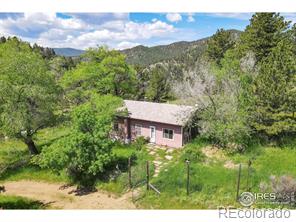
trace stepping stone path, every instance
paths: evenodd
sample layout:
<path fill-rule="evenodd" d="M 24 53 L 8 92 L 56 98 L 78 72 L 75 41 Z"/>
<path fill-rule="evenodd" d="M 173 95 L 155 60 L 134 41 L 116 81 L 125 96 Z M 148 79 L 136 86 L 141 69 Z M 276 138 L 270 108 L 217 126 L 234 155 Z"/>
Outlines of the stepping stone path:
<path fill-rule="evenodd" d="M 173 158 L 172 153 L 174 150 L 175 149 L 166 147 L 160 146 L 158 146 L 154 144 L 149 144 L 147 145 L 148 153 L 154 157 L 153 163 L 154 165 L 155 171 L 153 177 L 157 177 L 159 174 L 162 168 L 168 164 Z M 158 154 L 162 151 L 161 150 L 165 152 L 165 156 L 163 157 Z M 165 171 L 167 171 L 166 169 Z"/>

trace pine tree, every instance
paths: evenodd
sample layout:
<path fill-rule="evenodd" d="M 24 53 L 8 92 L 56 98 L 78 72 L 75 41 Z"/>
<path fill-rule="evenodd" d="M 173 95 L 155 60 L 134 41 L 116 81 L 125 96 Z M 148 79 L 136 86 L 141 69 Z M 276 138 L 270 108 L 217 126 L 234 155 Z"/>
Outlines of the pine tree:
<path fill-rule="evenodd" d="M 151 76 L 146 94 L 147 99 L 154 102 L 164 102 L 172 98 L 171 91 L 168 81 L 167 77 L 165 74 L 164 70 L 161 70 L 163 69 L 159 67 L 155 67 L 152 71 Z"/>
<path fill-rule="evenodd" d="M 241 36 L 241 43 L 240 45 L 242 52 L 251 51 L 256 54 L 255 55 L 257 62 L 260 62 L 266 57 L 282 38 L 285 32 L 289 27 L 290 22 L 285 21 L 283 16 L 281 16 L 277 13 L 255 13 L 252 17 L 249 24 L 244 32 Z"/>
<path fill-rule="evenodd" d="M 234 41 L 232 40 L 231 33 L 230 31 L 226 31 L 223 29 L 218 29 L 216 33 L 209 39 L 208 43 L 208 47 L 206 53 L 209 59 L 213 61 L 217 64 L 220 65 L 221 59 L 223 58 L 226 51 L 234 46 Z"/>
<path fill-rule="evenodd" d="M 274 48 L 272 50 L 267 58 L 263 59 L 258 77 L 255 81 L 255 97 L 254 116 L 255 120 L 253 125 L 257 130 L 262 132 L 269 136 L 269 137 L 278 138 L 286 134 L 292 134 L 296 132 L 296 120 L 294 115 L 296 108 L 295 106 L 296 102 L 296 94 L 295 90 L 296 84 L 295 78 L 296 74 L 296 57 L 294 51 L 294 43 L 289 39 L 285 38 Z"/>

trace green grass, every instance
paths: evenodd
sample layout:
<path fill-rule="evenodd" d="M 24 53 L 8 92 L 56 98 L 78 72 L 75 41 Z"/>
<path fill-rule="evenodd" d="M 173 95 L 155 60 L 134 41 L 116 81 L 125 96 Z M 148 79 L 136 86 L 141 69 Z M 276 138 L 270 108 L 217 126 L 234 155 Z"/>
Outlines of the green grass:
<path fill-rule="evenodd" d="M 182 158 L 183 153 L 178 153 L 177 161 L 170 164 L 165 171 L 161 171 L 158 177 L 153 179 L 151 183 L 160 190 L 161 194 L 158 196 L 154 191 L 145 192 L 143 198 L 138 202 L 139 206 L 144 208 L 167 209 L 215 209 L 219 206 L 230 206 L 241 207 L 236 201 L 236 187 L 238 168 L 229 169 L 224 167 L 225 161 L 232 161 L 237 164 L 242 162 L 241 192 L 247 190 L 247 176 L 248 172 L 247 167 L 248 160 L 251 158 L 253 162 L 250 179 L 250 184 L 254 193 L 260 191 L 259 184 L 262 182 L 269 182 L 270 175 L 280 176 L 285 175 L 289 175 L 296 178 L 296 170 L 295 166 L 296 158 L 296 149 L 291 149 L 291 144 L 284 148 L 255 145 L 242 154 L 229 155 L 224 151 L 225 159 L 218 161 L 202 160 L 190 163 L 190 196 L 186 195 L 186 166 Z M 190 147 L 195 146 L 197 150 L 208 145 L 205 141 L 196 140 L 187 146 Z M 266 205 L 258 205 L 255 207 L 277 207 L 277 205 L 270 206 Z"/>
<path fill-rule="evenodd" d="M 10 181 L 29 180 L 40 181 L 52 183 L 66 183 L 68 182 L 67 178 L 64 174 L 58 175 L 47 169 L 42 169 L 37 166 L 32 165 L 28 165 L 17 169 L 9 170 L 4 173 L 0 176 L 0 181 Z"/>
<path fill-rule="evenodd" d="M 138 151 L 132 146 L 134 145 L 126 145 L 114 149 L 114 153 L 122 160 L 120 161 L 124 160 L 127 164 L 128 158 L 128 157 L 132 157 L 132 166 L 131 170 L 132 180 L 132 185 L 135 186 L 142 182 L 146 177 L 146 162 L 147 160 L 152 161 L 152 157 L 147 154 L 146 150 Z M 121 194 L 128 190 L 129 188 L 128 178 L 128 174 L 127 169 L 123 169 L 122 173 L 117 177 L 110 181 L 111 180 L 105 181 L 98 181 L 98 183 L 97 187 L 100 189 L 117 194 Z M 154 170 L 153 166 L 151 166 L 150 169 L 151 175 Z"/>
<path fill-rule="evenodd" d="M 22 197 L 7 195 L 0 195 L 0 209 L 45 209 L 46 207 L 41 202 L 37 201 Z"/>
<path fill-rule="evenodd" d="M 7 140 L 0 140 L 0 172 L 4 167 L 9 166 L 9 168 L 4 172 L 0 173 L 0 180 L 32 180 L 50 182 L 66 182 L 67 180 L 65 175 L 61 175 L 59 176 L 50 171 L 51 170 L 42 169 L 29 163 L 29 158 L 30 158 L 28 150 L 25 144 L 21 140 L 13 139 Z M 36 143 L 38 148 L 41 149 L 45 146 L 49 145 L 58 139 L 66 135 L 70 132 L 70 127 L 63 125 L 61 125 L 56 127 L 48 128 L 41 130 L 36 134 L 34 139 Z M 17 163 L 24 160 L 28 160 L 28 163 L 25 162 L 20 165 Z"/>
<path fill-rule="evenodd" d="M 27 148 L 24 143 L 18 140 L 1 140 L 0 138 L 0 169 L 2 164 L 2 166 L 4 166 L 10 163 L 12 163 L 21 159 L 29 156 L 27 149 Z"/>

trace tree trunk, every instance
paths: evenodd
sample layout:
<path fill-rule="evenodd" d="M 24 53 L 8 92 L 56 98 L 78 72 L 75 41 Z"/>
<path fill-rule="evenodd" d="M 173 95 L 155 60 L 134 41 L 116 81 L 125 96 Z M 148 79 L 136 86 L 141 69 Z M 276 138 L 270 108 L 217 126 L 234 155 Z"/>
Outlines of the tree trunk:
<path fill-rule="evenodd" d="M 35 144 L 31 136 L 27 136 L 29 137 L 25 138 L 25 142 L 28 148 L 31 155 L 35 155 L 39 153 L 38 149 L 37 149 Z"/>

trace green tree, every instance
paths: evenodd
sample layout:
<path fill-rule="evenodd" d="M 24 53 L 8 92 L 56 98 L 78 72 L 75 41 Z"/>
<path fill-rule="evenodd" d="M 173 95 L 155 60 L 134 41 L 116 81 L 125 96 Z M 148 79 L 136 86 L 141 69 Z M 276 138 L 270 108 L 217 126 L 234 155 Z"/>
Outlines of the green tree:
<path fill-rule="evenodd" d="M 252 17 L 249 24 L 241 36 L 241 41 L 240 46 L 243 53 L 247 51 L 251 51 L 255 53 L 256 60 L 260 63 L 265 57 L 267 57 L 272 50 L 278 43 L 283 37 L 283 36 L 289 27 L 290 22 L 285 21 L 283 16 L 278 13 L 255 13 Z"/>
<path fill-rule="evenodd" d="M 52 170 L 59 171 L 66 169 L 69 177 L 76 183 L 84 187 L 91 187 L 94 185 L 96 178 L 104 172 L 113 159 L 112 151 L 113 143 L 109 135 L 112 128 L 113 119 L 115 118 L 116 109 L 122 105 L 122 100 L 116 97 L 109 95 L 104 96 L 95 96 L 88 102 L 75 108 L 72 113 L 72 126 L 71 134 L 48 147 L 43 149 L 39 161 L 40 166 L 52 169 Z"/>
<path fill-rule="evenodd" d="M 226 31 L 223 29 L 218 29 L 216 33 L 208 40 L 208 46 L 206 52 L 206 54 L 210 60 L 214 61 L 217 65 L 220 65 L 220 62 L 224 55 L 227 50 L 233 47 L 235 42 L 233 40 L 230 31 Z"/>
<path fill-rule="evenodd" d="M 56 79 L 59 80 L 62 78 L 65 72 L 70 70 L 75 67 L 75 64 L 72 58 L 71 57 L 57 56 L 56 56 L 49 61 L 50 69 L 53 73 L 54 74 Z"/>
<path fill-rule="evenodd" d="M 158 102 L 165 102 L 172 98 L 173 97 L 171 91 L 170 84 L 169 86 L 168 76 L 167 76 L 165 71 L 162 67 L 158 66 L 157 66 L 152 69 L 152 70 L 150 74 L 150 77 L 146 93 L 146 97 L 149 101 Z"/>
<path fill-rule="evenodd" d="M 241 69 L 241 64 L 237 54 L 236 50 L 228 50 L 221 61 L 221 66 L 217 66 L 212 70 L 214 82 L 210 84 L 207 87 L 203 96 L 204 97 L 208 98 L 205 107 L 200 107 L 201 111 L 196 113 L 200 119 L 201 134 L 208 138 L 216 144 L 224 148 L 233 149 L 230 151 L 243 151 L 248 144 L 252 132 L 248 121 L 250 117 L 248 110 L 250 104 L 249 91 L 251 77 Z"/>
<path fill-rule="evenodd" d="M 6 42 L 6 38 L 3 36 L 1 37 L 0 38 L 0 43 L 5 43 Z"/>
<path fill-rule="evenodd" d="M 38 152 L 33 139 L 34 134 L 40 129 L 48 126 L 54 122 L 54 112 L 58 99 L 58 94 L 59 90 L 54 80 L 54 76 L 48 71 L 48 67 L 46 63 L 42 58 L 40 54 L 33 52 L 30 46 L 26 43 L 24 43 L 15 38 L 13 38 L 0 45 L 0 129 L 8 136 L 20 138 L 26 143 L 31 154 L 36 154 Z"/>
<path fill-rule="evenodd" d="M 73 103 L 79 104 L 87 100 L 92 93 L 105 94 L 110 94 L 124 98 L 131 98 L 134 94 L 136 81 L 135 76 L 135 72 L 132 67 L 127 64 L 125 60 L 125 56 L 118 51 L 114 50 L 108 50 L 105 48 L 101 47 L 96 49 L 89 49 L 83 56 L 83 60 L 76 68 L 66 72 L 62 80 L 62 83 L 68 93 L 68 95 Z"/>
<path fill-rule="evenodd" d="M 296 72 L 296 64 L 295 45 L 290 39 L 284 38 L 279 42 L 277 46 L 273 48 L 268 57 L 264 58 L 257 78 L 255 81 L 255 90 L 254 94 L 255 98 L 254 115 L 254 126 L 258 131 L 262 132 L 270 137 L 274 137 L 278 138 L 286 134 L 296 133 L 296 123 L 295 114 L 296 94 L 295 90 L 296 84 L 295 80 Z"/>

